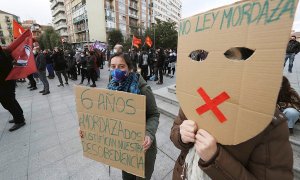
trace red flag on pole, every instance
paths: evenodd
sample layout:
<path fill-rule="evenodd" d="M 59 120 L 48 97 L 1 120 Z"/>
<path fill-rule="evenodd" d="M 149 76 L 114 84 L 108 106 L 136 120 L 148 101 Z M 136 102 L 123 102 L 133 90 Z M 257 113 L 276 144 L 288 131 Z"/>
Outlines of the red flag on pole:
<path fill-rule="evenodd" d="M 11 55 L 14 60 L 14 66 L 13 68 L 7 77 L 6 80 L 14 80 L 18 79 L 25 78 L 29 75 L 36 72 L 37 71 L 36 66 L 34 59 L 34 57 L 32 51 L 32 34 L 30 30 L 26 30 L 22 35 L 11 43 L 7 48 L 7 49 L 11 54 Z"/>
<path fill-rule="evenodd" d="M 152 41 L 150 37 L 148 36 L 147 35 L 145 42 L 149 47 L 152 47 L 153 42 Z"/>
<path fill-rule="evenodd" d="M 137 38 L 134 36 L 133 35 L 132 44 L 132 45 L 138 48 L 139 48 L 139 45 L 142 44 L 142 40 Z"/>
<path fill-rule="evenodd" d="M 13 20 L 13 35 L 14 39 L 19 38 L 17 37 L 21 36 L 21 34 L 25 32 L 24 28 L 15 20 Z"/>

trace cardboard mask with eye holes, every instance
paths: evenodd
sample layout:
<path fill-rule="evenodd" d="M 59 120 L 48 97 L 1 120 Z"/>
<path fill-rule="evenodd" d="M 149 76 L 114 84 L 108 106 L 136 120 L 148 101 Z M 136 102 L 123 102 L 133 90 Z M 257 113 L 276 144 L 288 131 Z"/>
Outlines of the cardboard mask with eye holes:
<path fill-rule="evenodd" d="M 180 22 L 179 33 L 177 73 L 177 97 L 184 112 L 188 119 L 196 121 L 198 127 L 206 130 L 214 136 L 219 143 L 226 145 L 235 145 L 250 139 L 264 130 L 271 123 L 275 110 L 277 97 L 280 89 L 285 51 L 290 35 L 298 0 L 249 0 L 239 2 L 184 19 Z"/>

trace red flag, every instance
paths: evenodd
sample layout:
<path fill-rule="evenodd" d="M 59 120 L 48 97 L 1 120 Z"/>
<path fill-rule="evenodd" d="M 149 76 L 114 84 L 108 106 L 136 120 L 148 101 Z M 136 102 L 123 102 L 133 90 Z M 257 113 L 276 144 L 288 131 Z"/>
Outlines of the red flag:
<path fill-rule="evenodd" d="M 133 35 L 132 45 L 138 48 L 139 48 L 139 45 L 142 44 L 142 40 L 137 38 L 134 36 Z"/>
<path fill-rule="evenodd" d="M 145 43 L 150 47 L 152 47 L 153 42 L 152 41 L 150 37 L 148 36 L 147 36 L 145 41 L 147 41 Z"/>
<path fill-rule="evenodd" d="M 25 32 L 24 28 L 15 20 L 13 20 L 13 35 L 14 39 L 18 38 L 21 34 Z"/>
<path fill-rule="evenodd" d="M 34 57 L 32 51 L 32 34 L 30 30 L 26 30 L 22 35 L 11 43 L 7 48 L 7 49 L 11 54 L 11 55 L 14 60 L 14 66 L 10 73 L 7 77 L 6 80 L 14 80 L 18 79 L 25 78 L 29 75 L 36 72 L 37 71 L 36 66 L 34 59 Z"/>

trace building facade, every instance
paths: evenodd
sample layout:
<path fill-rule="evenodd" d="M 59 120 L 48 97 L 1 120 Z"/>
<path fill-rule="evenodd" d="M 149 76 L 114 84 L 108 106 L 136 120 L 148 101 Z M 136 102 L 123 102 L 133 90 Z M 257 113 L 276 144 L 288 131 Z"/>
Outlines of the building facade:
<path fill-rule="evenodd" d="M 15 19 L 19 24 L 20 22 L 20 18 L 17 16 L 13 14 L 8 13 L 0 10 L 0 45 L 2 46 L 6 46 L 10 44 L 13 40 L 13 19 Z"/>
<path fill-rule="evenodd" d="M 152 0 L 151 5 L 151 23 L 157 23 L 155 22 L 155 18 L 156 18 L 162 21 L 173 21 L 179 24 L 179 22 L 182 16 L 182 4 L 181 0 Z"/>
<path fill-rule="evenodd" d="M 126 39 L 134 34 L 141 34 L 155 22 L 155 17 L 163 21 L 174 21 L 178 24 L 181 17 L 181 0 L 169 0 L 165 1 L 161 0 L 64 0 L 65 18 L 68 30 L 67 33 L 69 38 L 68 43 L 81 44 L 97 41 L 107 42 L 107 33 L 114 29 L 119 29 Z M 51 8 L 59 7 L 60 5 L 53 5 Z M 52 4 L 56 0 L 51 0 Z M 59 4 L 63 3 L 55 3 Z"/>
<path fill-rule="evenodd" d="M 32 33 L 34 39 L 36 39 L 48 28 L 53 27 L 51 26 L 45 25 L 41 25 L 35 22 L 37 21 L 34 20 L 26 20 L 22 22 L 22 26 L 26 31 L 26 29 L 30 29 Z"/>
<path fill-rule="evenodd" d="M 55 30 L 55 31 L 59 33 L 61 37 L 67 39 L 68 37 L 68 29 L 66 21 L 66 15 L 65 11 L 64 0 L 50 0 L 51 4 L 50 9 L 51 7 L 52 19 L 53 26 Z"/>

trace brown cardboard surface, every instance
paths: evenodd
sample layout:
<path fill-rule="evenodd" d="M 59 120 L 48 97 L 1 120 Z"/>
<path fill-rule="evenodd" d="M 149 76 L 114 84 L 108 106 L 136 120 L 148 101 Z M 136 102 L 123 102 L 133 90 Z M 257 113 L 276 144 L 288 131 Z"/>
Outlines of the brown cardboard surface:
<path fill-rule="evenodd" d="M 184 112 L 188 118 L 197 122 L 199 128 L 203 128 L 212 134 L 220 144 L 233 145 L 238 144 L 247 140 L 255 136 L 265 129 L 271 121 L 274 113 L 276 102 L 282 79 L 282 72 L 286 48 L 290 35 L 298 0 L 245 0 L 184 19 L 180 22 L 179 35 L 177 72 L 177 97 Z M 206 103 L 197 91 L 200 87 L 204 89 L 211 100 L 225 92 L 231 97 L 217 106 L 227 119 L 222 123 L 210 109 L 201 115 L 195 110 Z M 229 60 L 223 55 L 227 50 L 234 47 L 244 47 L 255 50 L 254 54 L 250 58 L 245 61 Z M 192 51 L 201 49 L 209 52 L 207 59 L 199 62 L 191 60 L 188 56 Z"/>
<path fill-rule="evenodd" d="M 82 141 L 84 156 L 97 161 L 114 167 L 141 177 L 145 177 L 145 154 L 141 145 L 142 145 L 145 135 L 146 119 L 145 106 L 146 100 L 145 96 L 132 94 L 118 91 L 113 91 L 105 89 L 94 89 L 77 86 L 75 88 L 77 113 L 80 128 L 84 135 Z"/>

